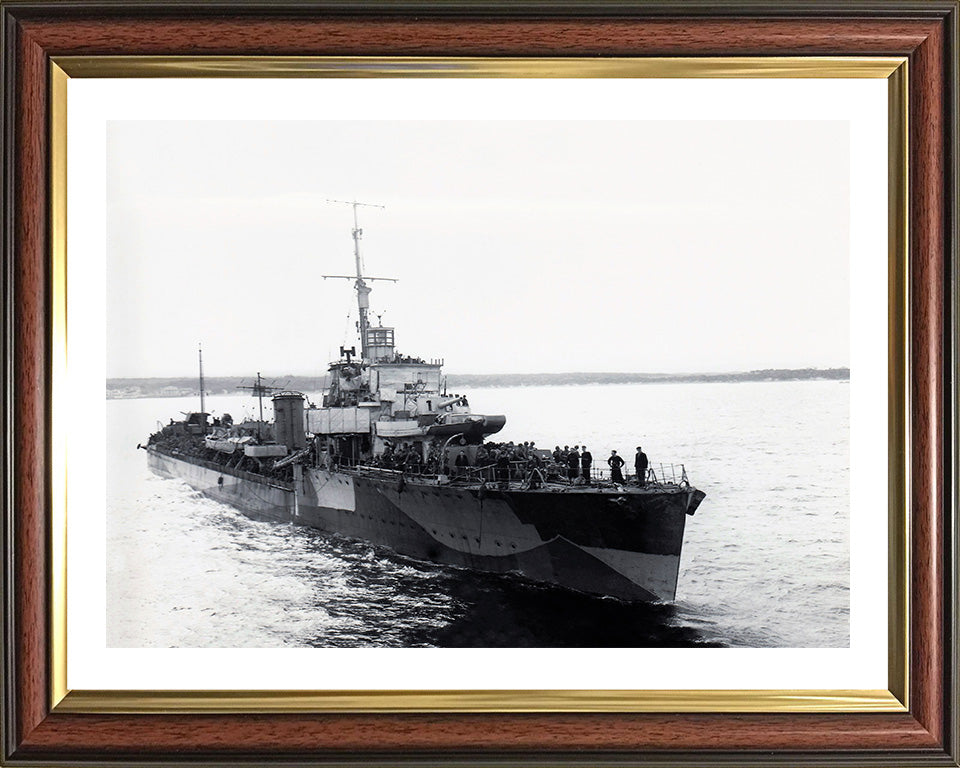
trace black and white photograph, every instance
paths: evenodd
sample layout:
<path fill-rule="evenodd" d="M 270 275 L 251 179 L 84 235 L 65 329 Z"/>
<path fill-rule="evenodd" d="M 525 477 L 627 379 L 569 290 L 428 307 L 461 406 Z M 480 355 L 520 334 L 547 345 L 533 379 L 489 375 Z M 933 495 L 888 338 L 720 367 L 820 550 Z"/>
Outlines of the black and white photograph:
<path fill-rule="evenodd" d="M 850 648 L 851 138 L 843 120 L 333 120 L 113 120 L 106 127 L 106 647 L 118 648 Z"/>

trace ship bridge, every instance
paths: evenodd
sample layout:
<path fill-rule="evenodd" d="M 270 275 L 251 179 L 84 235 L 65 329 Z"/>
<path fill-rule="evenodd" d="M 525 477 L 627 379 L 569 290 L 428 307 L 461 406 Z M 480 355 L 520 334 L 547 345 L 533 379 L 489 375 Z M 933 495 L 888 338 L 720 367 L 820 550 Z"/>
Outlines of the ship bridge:
<path fill-rule="evenodd" d="M 441 373 L 442 361 L 438 360 L 425 361 L 420 359 L 402 358 L 398 356 L 388 361 L 384 361 L 372 364 L 369 369 L 370 389 L 381 401 L 396 402 L 399 397 L 427 393 L 440 393 L 443 385 Z"/>
<path fill-rule="evenodd" d="M 381 326 L 366 329 L 366 342 L 365 347 L 368 359 L 374 363 L 391 360 L 395 357 L 395 328 Z"/>

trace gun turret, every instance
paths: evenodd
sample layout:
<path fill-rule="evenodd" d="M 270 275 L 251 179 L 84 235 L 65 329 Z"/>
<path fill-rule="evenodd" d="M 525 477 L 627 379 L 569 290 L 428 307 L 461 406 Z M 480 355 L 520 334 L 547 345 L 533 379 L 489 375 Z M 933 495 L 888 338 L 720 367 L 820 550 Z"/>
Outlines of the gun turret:
<path fill-rule="evenodd" d="M 439 411 L 443 410 L 449 406 L 460 404 L 467 405 L 467 400 L 466 396 L 457 396 L 455 397 L 439 401 L 435 406 L 435 410 Z"/>

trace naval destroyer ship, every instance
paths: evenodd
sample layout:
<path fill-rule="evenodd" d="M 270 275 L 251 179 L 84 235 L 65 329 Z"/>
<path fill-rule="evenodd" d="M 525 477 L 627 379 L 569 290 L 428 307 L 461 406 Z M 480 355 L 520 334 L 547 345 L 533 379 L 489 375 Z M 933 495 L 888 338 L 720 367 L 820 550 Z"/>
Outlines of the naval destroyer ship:
<path fill-rule="evenodd" d="M 213 420 L 205 411 L 202 362 L 200 358 L 200 411 L 170 423 L 151 436 L 145 448 L 150 469 L 160 476 L 182 480 L 201 493 L 253 516 L 304 525 L 332 534 L 363 540 L 417 560 L 498 573 L 517 573 L 528 579 L 628 601 L 673 601 L 676 593 L 686 517 L 694 513 L 706 494 L 691 485 L 682 464 L 634 479 L 594 468 L 586 478 L 532 445 L 514 446 L 486 442 L 505 425 L 505 416 L 472 413 L 466 395 L 447 392 L 441 361 L 400 355 L 395 348 L 395 328 L 370 323 L 370 284 L 379 279 L 362 275 L 357 203 L 353 203 L 355 275 L 326 277 L 352 280 L 356 292 L 360 349 L 340 347 L 340 358 L 329 365 L 329 381 L 320 406 L 309 405 L 303 393 L 266 387 L 259 376 L 250 389 L 260 400 L 260 420 L 234 424 L 228 415 Z M 273 397 L 274 422 L 263 421 L 262 397 Z"/>

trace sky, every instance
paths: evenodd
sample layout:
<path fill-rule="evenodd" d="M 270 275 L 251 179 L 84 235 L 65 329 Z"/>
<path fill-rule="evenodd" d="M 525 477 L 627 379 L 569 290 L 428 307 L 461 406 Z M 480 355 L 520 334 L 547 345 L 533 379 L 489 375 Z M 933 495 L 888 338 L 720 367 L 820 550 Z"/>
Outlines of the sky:
<path fill-rule="evenodd" d="M 849 124 L 842 121 L 471 121 L 165 122 L 111 121 L 107 133 L 107 377 L 195 376 L 198 344 L 202 343 L 207 376 L 322 375 L 342 344 L 358 346 L 353 283 L 321 277 L 353 273 L 352 209 L 326 200 L 357 200 L 385 206 L 359 209 L 365 274 L 399 280 L 374 283 L 370 306 L 395 333 L 401 353 L 444 360 L 447 373 L 622 372 L 701 372 L 849 366 L 849 241 L 850 189 Z"/>

